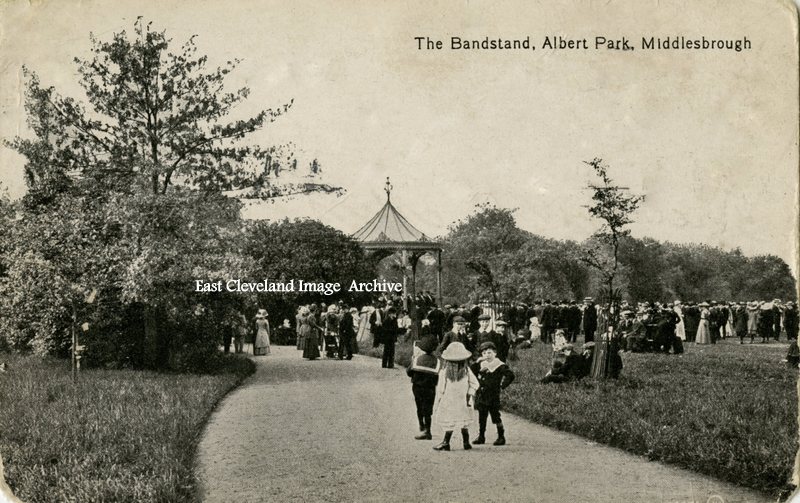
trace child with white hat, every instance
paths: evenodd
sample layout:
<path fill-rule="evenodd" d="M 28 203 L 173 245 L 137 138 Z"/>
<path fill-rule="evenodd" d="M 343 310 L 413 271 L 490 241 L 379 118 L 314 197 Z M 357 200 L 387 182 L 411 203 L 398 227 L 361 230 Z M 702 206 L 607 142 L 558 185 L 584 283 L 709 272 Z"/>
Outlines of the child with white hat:
<path fill-rule="evenodd" d="M 472 449 L 469 439 L 469 427 L 473 420 L 474 397 L 479 385 L 477 379 L 469 367 L 469 361 L 472 357 L 472 353 L 460 342 L 451 342 L 440 357 L 445 361 L 440 371 L 437 389 L 437 399 L 434 412 L 437 422 L 445 431 L 444 440 L 433 449 L 440 451 L 449 451 L 452 434 L 454 429 L 461 429 L 464 450 Z"/>

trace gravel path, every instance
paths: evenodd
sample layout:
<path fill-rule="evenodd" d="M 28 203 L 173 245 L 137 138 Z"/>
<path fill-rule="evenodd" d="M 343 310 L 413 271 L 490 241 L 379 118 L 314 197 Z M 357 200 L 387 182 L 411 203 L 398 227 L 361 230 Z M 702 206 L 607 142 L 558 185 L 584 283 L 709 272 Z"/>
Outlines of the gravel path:
<path fill-rule="evenodd" d="M 434 441 L 414 441 L 418 429 L 411 387 L 403 369 L 381 369 L 378 360 L 358 355 L 351 361 L 325 360 L 305 361 L 293 347 L 273 347 L 273 355 L 256 358 L 258 372 L 225 399 L 211 418 L 199 446 L 197 469 L 204 502 L 347 502 L 351 501 L 490 502 L 605 502 L 720 503 L 770 501 L 762 495 L 683 470 L 672 468 L 505 414 L 508 445 L 499 448 L 489 444 L 464 452 L 458 440 L 450 452 L 436 452 L 431 449 L 443 434 L 434 426 Z M 490 423 L 488 441 L 493 441 L 496 433 Z"/>

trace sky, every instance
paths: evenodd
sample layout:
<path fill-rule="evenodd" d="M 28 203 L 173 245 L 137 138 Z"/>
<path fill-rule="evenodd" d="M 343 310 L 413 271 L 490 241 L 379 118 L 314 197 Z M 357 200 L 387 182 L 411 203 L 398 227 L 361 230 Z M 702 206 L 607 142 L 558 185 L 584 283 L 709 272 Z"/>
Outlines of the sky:
<path fill-rule="evenodd" d="M 792 3 L 775 1 L 591 1 L 553 2 L 494 1 L 370 2 L 365 1 L 225 2 L 54 1 L 20 2 L 11 0 L 0 8 L 0 138 L 27 135 L 23 106 L 21 65 L 27 65 L 63 94 L 81 98 L 73 57 L 88 55 L 90 31 L 102 39 L 131 26 L 140 14 L 180 43 L 197 33 L 196 45 L 216 65 L 238 56 L 243 60 L 230 79 L 231 88 L 248 85 L 252 94 L 236 114 L 248 115 L 295 100 L 289 113 L 254 136 L 261 145 L 295 143 L 300 161 L 320 160 L 324 181 L 347 189 L 343 196 L 319 195 L 249 206 L 245 214 L 251 218 L 312 217 L 352 234 L 385 203 L 384 181 L 391 176 L 393 204 L 420 230 L 435 237 L 483 202 L 514 208 L 519 227 L 550 238 L 583 240 L 600 225 L 587 215 L 592 174 L 583 161 L 603 157 L 615 181 L 646 197 L 632 224 L 633 235 L 677 242 L 698 242 L 751 254 L 776 254 L 797 270 L 798 205 L 798 118 L 797 25 Z M 540 47 L 545 36 L 587 39 L 592 48 L 594 37 L 627 38 L 637 47 L 643 36 L 750 39 L 750 51 L 667 51 L 551 50 Z M 448 51 L 450 37 L 531 38 L 535 51 Z M 0 180 L 14 198 L 23 195 L 22 157 L 0 146 Z M 427 36 L 444 41 L 444 51 L 419 51 L 414 36 Z"/>

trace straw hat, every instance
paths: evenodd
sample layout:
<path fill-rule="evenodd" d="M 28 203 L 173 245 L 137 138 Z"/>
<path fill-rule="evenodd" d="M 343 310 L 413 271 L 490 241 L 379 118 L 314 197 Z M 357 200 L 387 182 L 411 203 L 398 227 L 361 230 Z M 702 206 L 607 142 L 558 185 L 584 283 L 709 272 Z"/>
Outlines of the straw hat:
<path fill-rule="evenodd" d="M 441 355 L 444 360 L 451 361 L 463 361 L 468 359 L 473 356 L 471 352 L 467 350 L 463 344 L 459 342 L 454 342 L 449 345 Z"/>

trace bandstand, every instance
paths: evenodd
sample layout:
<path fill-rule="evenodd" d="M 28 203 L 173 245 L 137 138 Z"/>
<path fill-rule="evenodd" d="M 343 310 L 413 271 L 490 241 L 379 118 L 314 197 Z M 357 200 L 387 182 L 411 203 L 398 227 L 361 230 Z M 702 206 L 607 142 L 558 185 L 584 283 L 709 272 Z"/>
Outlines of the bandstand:
<path fill-rule="evenodd" d="M 383 207 L 361 228 L 351 236 L 358 241 L 367 252 L 380 255 L 384 258 L 395 253 L 400 253 L 401 265 L 403 273 L 403 293 L 416 295 L 416 270 L 419 259 L 427 253 L 435 254 L 437 266 L 437 304 L 441 305 L 442 299 L 442 248 L 440 243 L 434 241 L 410 224 L 391 203 L 391 194 L 392 186 L 388 177 L 384 188 L 388 198 Z M 404 296 L 404 307 L 408 308 L 406 297 Z M 409 278 L 411 287 L 409 291 Z"/>

